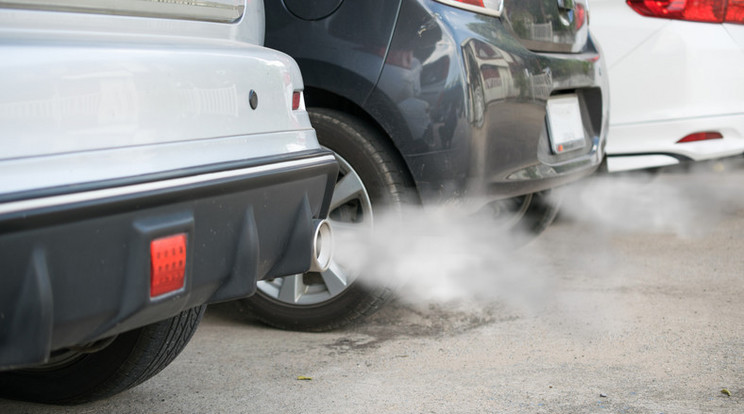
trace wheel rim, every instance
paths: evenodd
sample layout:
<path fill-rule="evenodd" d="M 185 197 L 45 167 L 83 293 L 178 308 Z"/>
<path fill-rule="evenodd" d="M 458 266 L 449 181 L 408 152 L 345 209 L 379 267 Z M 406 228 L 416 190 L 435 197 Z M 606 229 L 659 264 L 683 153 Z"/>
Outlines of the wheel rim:
<path fill-rule="evenodd" d="M 334 258 L 326 272 L 311 272 L 257 282 L 258 292 L 274 300 L 287 305 L 300 306 L 308 306 L 317 305 L 337 297 L 349 288 L 359 274 L 349 271 Z M 339 172 L 330 206 L 329 220 L 338 240 L 344 239 L 344 234 L 370 230 L 373 224 L 373 215 L 370 197 L 359 175 L 345 159 L 335 153 L 339 166 Z"/>

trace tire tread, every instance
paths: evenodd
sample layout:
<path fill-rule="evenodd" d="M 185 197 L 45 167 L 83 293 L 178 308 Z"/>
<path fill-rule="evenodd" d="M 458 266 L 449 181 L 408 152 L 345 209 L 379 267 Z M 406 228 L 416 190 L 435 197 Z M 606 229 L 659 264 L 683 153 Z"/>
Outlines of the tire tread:
<path fill-rule="evenodd" d="M 121 334 L 105 348 L 94 353 L 81 355 L 70 363 L 59 367 L 53 367 L 43 370 L 19 370 L 0 373 L 0 395 L 7 398 L 43 403 L 68 405 L 85 403 L 109 397 L 138 385 L 157 374 L 173 361 L 186 346 L 195 332 L 207 306 L 203 305 L 182 312 L 168 319 Z"/>

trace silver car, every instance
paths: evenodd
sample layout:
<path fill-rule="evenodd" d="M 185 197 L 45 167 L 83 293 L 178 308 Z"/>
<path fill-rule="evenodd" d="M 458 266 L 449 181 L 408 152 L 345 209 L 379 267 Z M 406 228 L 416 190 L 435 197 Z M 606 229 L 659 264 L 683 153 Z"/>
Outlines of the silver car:
<path fill-rule="evenodd" d="M 90 0 L 75 2 L 56 0 L 1 0 L 0 5 L 0 298 L 0 392 L 3 397 L 51 403 L 77 403 L 103 398 L 136 385 L 159 372 L 178 355 L 193 334 L 207 304 L 247 296 L 255 291 L 257 281 L 326 268 L 331 254 L 319 248 L 331 232 L 325 220 L 338 168 L 333 154 L 320 148 L 304 106 L 302 78 L 296 63 L 287 55 L 262 47 L 264 30 L 263 3 L 243 0 L 213 0 L 208 2 L 141 0 Z"/>

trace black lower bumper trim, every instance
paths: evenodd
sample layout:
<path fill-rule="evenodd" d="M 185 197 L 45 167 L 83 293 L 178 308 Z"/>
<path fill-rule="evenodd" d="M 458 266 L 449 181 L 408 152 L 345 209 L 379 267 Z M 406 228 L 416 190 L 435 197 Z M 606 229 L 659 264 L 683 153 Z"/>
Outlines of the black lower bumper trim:
<path fill-rule="evenodd" d="M 22 200 L 27 204 L 0 203 L 0 262 L 2 266 L 0 297 L 0 369 L 40 364 L 54 350 L 97 340 L 161 320 L 198 305 L 247 296 L 254 292 L 257 280 L 306 271 L 310 265 L 314 220 L 326 217 L 338 168 L 332 155 L 324 152 L 312 157 L 159 181 L 90 192 L 58 195 L 51 198 Z M 150 243 L 153 239 L 177 233 L 187 234 L 187 261 L 184 288 L 155 298 L 150 298 Z"/>

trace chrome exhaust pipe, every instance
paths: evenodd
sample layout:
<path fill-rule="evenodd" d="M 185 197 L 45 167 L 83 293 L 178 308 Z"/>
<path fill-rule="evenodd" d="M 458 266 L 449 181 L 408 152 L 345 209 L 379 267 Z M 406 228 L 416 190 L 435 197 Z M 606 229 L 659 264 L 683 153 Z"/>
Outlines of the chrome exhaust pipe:
<path fill-rule="evenodd" d="M 312 245 L 312 257 L 310 271 L 315 272 L 323 272 L 327 270 L 331 263 L 333 255 L 334 245 L 334 238 L 332 229 L 328 220 L 318 220 L 316 223 Z"/>

